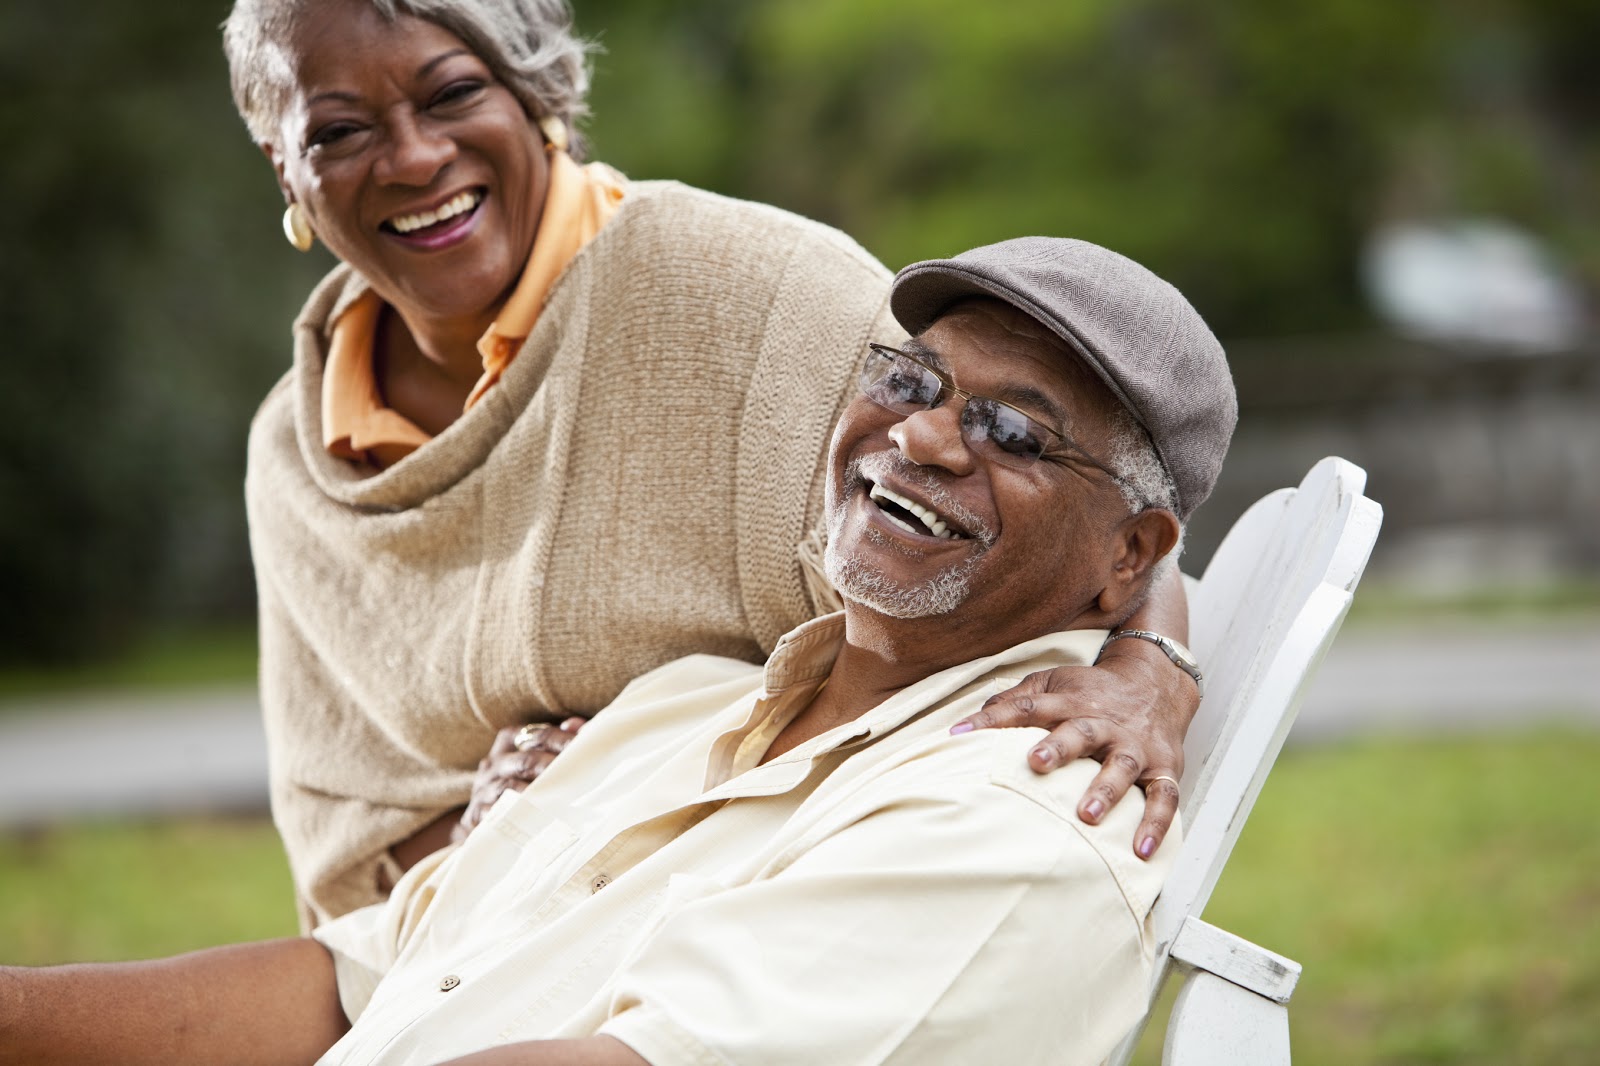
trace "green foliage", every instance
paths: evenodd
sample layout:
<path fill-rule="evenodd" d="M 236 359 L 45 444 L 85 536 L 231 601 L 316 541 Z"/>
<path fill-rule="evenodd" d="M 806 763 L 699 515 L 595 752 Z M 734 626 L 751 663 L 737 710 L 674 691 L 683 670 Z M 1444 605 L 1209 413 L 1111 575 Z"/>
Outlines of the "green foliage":
<path fill-rule="evenodd" d="M 276 233 L 281 203 L 268 171 L 231 109 L 216 28 L 226 4 L 87 2 L 73 5 L 6 5 L 0 12 L 0 132 L 13 149 L 0 173 L 0 196 L 11 206 L 0 223 L 0 331 L 7 388 L 0 390 L 0 603 L 0 661 L 74 661 L 120 647 L 151 621 L 246 615 L 252 602 L 240 488 L 245 425 L 260 397 L 286 365 L 289 322 L 323 262 L 298 261 Z"/>
<path fill-rule="evenodd" d="M 1593 127 L 1552 117 L 1586 111 L 1594 90 L 1570 74 L 1572 59 L 1549 48 L 1553 24 L 1592 18 L 1552 6 L 1537 14 L 1505 5 L 1385 4 L 1362 0 L 1290 6 L 1266 0 L 1195 4 L 1189 0 L 981 5 L 945 0 L 770 0 L 761 4 L 697 6 L 700 17 L 669 20 L 660 5 L 582 4 L 579 24 L 606 27 L 595 93 L 594 137 L 599 155 L 639 176 L 681 176 L 736 195 L 765 199 L 842 226 L 892 266 L 1027 232 L 1071 234 L 1109 244 L 1149 264 L 1188 293 L 1223 336 L 1339 329 L 1366 322 L 1356 280 L 1361 241 L 1371 226 L 1394 213 L 1487 213 L 1507 216 L 1571 245 L 1569 223 L 1592 213 L 1577 186 L 1564 195 L 1562 174 L 1596 176 Z M 692 130 L 731 122 L 738 135 L 709 137 Z"/>
<path fill-rule="evenodd" d="M 986 5 L 954 0 L 577 0 L 579 28 L 600 39 L 590 130 L 595 155 L 638 177 L 668 177 L 791 208 L 841 226 L 891 266 L 1031 231 L 1082 236 L 1135 255 L 1185 289 L 1224 338 L 1337 330 L 1364 324 L 1356 270 L 1363 236 L 1374 223 L 1397 214 L 1500 215 L 1544 235 L 1594 284 L 1600 281 L 1600 83 L 1590 74 L 1600 8 L 1588 0 L 1279 3 L 1275 0 L 1028 0 Z M 292 253 L 277 232 L 282 198 L 231 107 L 217 29 L 228 0 L 0 5 L 0 131 L 11 148 L 0 174 L 0 321 L 7 388 L 0 392 L 0 663 L 92 658 L 123 645 L 143 626 L 248 616 L 252 595 L 239 485 L 248 415 L 288 362 L 289 323 L 328 257 Z"/>
<path fill-rule="evenodd" d="M 255 628 L 248 626 L 218 625 L 199 631 L 145 631 L 118 653 L 73 666 L 20 665 L 0 667 L 0 715 L 32 705 L 27 697 L 49 694 L 81 693 L 87 690 L 172 690 L 209 685 L 247 687 L 255 684 L 258 659 L 258 643 Z"/>

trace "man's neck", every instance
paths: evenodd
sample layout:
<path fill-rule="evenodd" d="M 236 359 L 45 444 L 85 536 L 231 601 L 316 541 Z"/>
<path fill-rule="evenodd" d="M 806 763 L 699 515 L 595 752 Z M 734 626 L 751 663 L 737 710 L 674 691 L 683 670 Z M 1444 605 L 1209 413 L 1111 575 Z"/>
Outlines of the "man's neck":
<path fill-rule="evenodd" d="M 851 606 L 846 608 L 844 641 L 825 683 L 808 705 L 787 724 L 763 756 L 762 763 L 773 759 L 830 730 L 861 717 L 902 690 L 948 668 L 1004 650 L 1023 640 L 949 640 L 951 627 L 947 618 L 908 620 L 891 619 Z"/>

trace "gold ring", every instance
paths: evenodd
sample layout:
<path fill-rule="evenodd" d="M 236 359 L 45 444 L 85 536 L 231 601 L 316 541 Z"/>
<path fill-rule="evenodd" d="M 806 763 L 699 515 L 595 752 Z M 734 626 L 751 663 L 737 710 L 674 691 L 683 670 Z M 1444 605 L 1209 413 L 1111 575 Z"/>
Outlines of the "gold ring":
<path fill-rule="evenodd" d="M 549 728 L 548 723 L 530 723 L 522 726 L 513 737 L 513 745 L 519 751 L 527 751 L 536 747 L 545 730 Z"/>
<path fill-rule="evenodd" d="M 1148 793 L 1149 786 L 1159 781 L 1168 781 L 1172 783 L 1176 791 L 1181 789 L 1180 783 L 1175 779 L 1166 775 L 1158 775 L 1145 782 L 1143 786 Z"/>

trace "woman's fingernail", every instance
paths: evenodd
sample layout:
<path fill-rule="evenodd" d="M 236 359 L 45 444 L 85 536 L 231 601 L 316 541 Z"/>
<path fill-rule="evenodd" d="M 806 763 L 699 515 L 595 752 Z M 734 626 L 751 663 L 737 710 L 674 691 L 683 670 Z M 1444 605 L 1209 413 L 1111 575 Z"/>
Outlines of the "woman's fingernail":
<path fill-rule="evenodd" d="M 1104 806 L 1102 802 L 1098 800 L 1093 800 L 1086 806 L 1086 813 L 1092 819 L 1097 820 L 1104 814 Z"/>
<path fill-rule="evenodd" d="M 960 735 L 974 730 L 974 725 L 968 721 L 964 721 L 958 723 L 950 728 L 949 733 L 952 735 Z"/>
<path fill-rule="evenodd" d="M 1152 856 L 1156 846 L 1155 840 L 1153 836 L 1146 836 L 1140 843 L 1138 847 L 1138 853 L 1141 858 L 1148 859 Z"/>
<path fill-rule="evenodd" d="M 1034 748 L 1032 755 L 1033 759 L 1041 765 L 1047 767 L 1052 767 L 1055 762 L 1054 752 L 1050 749 L 1044 747 Z"/>

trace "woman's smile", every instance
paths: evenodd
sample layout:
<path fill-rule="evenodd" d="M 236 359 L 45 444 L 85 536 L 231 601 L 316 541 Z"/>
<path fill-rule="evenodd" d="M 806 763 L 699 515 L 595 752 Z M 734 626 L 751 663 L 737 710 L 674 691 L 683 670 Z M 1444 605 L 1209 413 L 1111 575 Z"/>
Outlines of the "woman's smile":
<path fill-rule="evenodd" d="M 543 140 L 514 94 L 495 78 L 487 63 L 451 32 L 434 23 L 404 15 L 391 23 L 366 4 L 332 3 L 321 9 L 300 28 L 294 53 L 295 84 L 279 140 L 291 150 L 274 149 L 290 197 L 303 204 L 318 235 L 334 254 L 358 270 L 415 330 L 474 336 L 487 326 L 522 273 L 538 229 L 550 172 Z"/>
<path fill-rule="evenodd" d="M 462 192 L 452 197 L 436 209 L 427 209 L 414 213 L 396 216 L 383 225 L 401 235 L 413 235 L 425 229 L 437 228 L 472 212 L 481 204 L 484 194 L 481 188 Z"/>

